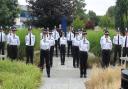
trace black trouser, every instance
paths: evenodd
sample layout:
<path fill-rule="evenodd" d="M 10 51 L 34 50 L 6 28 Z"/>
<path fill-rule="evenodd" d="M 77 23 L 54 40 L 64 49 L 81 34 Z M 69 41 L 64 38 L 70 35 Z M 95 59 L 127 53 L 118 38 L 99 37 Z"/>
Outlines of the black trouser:
<path fill-rule="evenodd" d="M 51 68 L 53 64 L 53 56 L 54 50 L 54 46 L 51 46 L 50 51 L 50 64 Z"/>
<path fill-rule="evenodd" d="M 74 46 L 73 49 L 73 67 L 76 67 L 76 63 L 78 68 L 79 66 L 79 47 L 78 46 Z"/>
<path fill-rule="evenodd" d="M 110 50 L 102 50 L 102 67 L 105 68 L 109 66 L 110 62 Z"/>
<path fill-rule="evenodd" d="M 124 47 L 123 48 L 123 57 L 124 57 L 128 56 L 128 48 Z"/>
<path fill-rule="evenodd" d="M 55 40 L 55 45 L 56 57 L 58 56 L 58 40 Z"/>
<path fill-rule="evenodd" d="M 68 45 L 67 57 L 68 56 L 69 58 L 70 51 L 72 56 L 72 41 L 67 41 Z"/>
<path fill-rule="evenodd" d="M 33 64 L 33 60 L 34 52 L 34 47 L 32 46 L 26 46 L 26 59 L 27 57 L 26 63 L 28 64 L 29 63 Z"/>
<path fill-rule="evenodd" d="M 86 52 L 80 51 L 80 75 L 83 76 L 83 75 L 86 76 L 87 63 L 88 55 L 88 53 Z"/>
<path fill-rule="evenodd" d="M 115 45 L 114 48 L 114 66 L 117 60 L 117 55 L 119 58 L 119 63 L 122 61 L 120 59 L 121 55 L 121 45 Z"/>
<path fill-rule="evenodd" d="M 10 58 L 10 53 L 11 53 L 10 49 L 10 45 L 8 43 L 7 48 L 7 57 Z"/>
<path fill-rule="evenodd" d="M 49 50 L 42 50 L 41 48 L 40 53 L 40 65 L 42 68 L 43 69 L 44 69 L 44 65 L 46 62 L 46 67 L 47 75 L 50 76 L 50 63 L 49 54 Z"/>
<path fill-rule="evenodd" d="M 65 49 L 66 51 L 65 45 L 61 45 L 60 47 L 60 51 L 61 61 L 61 65 L 64 65 L 65 61 L 65 51 L 66 53 Z"/>
<path fill-rule="evenodd" d="M 0 42 L 0 54 L 4 55 L 5 54 L 5 50 L 4 52 L 5 48 L 5 42 Z M 3 59 L 4 59 L 4 58 L 3 57 Z"/>
<path fill-rule="evenodd" d="M 15 45 L 10 45 L 10 58 L 13 60 L 17 59 L 18 53 L 18 47 Z"/>

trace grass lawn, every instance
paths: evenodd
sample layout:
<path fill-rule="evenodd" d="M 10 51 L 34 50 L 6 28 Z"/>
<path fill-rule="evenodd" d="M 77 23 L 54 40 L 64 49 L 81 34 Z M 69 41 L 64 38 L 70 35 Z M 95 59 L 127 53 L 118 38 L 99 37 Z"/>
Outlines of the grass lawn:
<path fill-rule="evenodd" d="M 39 70 L 36 66 L 30 65 L 26 65 L 25 63 L 19 62 L 12 62 L 8 60 L 4 61 L 0 61 L 0 89 L 38 89 L 39 86 L 41 81 L 41 75 L 40 68 Z"/>

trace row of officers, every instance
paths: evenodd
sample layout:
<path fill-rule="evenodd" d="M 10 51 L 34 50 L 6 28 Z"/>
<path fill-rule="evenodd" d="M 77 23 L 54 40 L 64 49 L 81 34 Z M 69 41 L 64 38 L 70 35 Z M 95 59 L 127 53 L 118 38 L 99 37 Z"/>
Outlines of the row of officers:
<path fill-rule="evenodd" d="M 41 33 L 40 34 L 40 63 L 39 67 L 43 70 L 46 63 L 46 66 L 47 76 L 50 77 L 50 70 L 53 64 L 53 60 L 54 46 L 55 48 L 56 55 L 58 58 L 58 50 L 60 50 L 60 57 L 61 65 L 65 65 L 65 60 L 66 46 L 68 46 L 67 53 L 68 58 L 70 53 L 71 54 L 73 58 L 73 67 L 76 68 L 80 67 L 80 77 L 86 77 L 87 62 L 89 49 L 90 49 L 90 44 L 88 40 L 87 39 L 87 34 L 86 30 L 84 33 L 81 29 L 77 32 L 72 32 L 73 30 L 73 28 L 69 28 L 71 29 L 67 32 L 66 38 L 64 32 L 61 32 L 61 35 L 60 35 L 55 26 L 54 30 L 50 31 L 49 30 L 49 29 L 41 31 L 43 32 Z M 0 53 L 4 56 L 5 42 L 7 43 L 7 55 L 10 59 L 14 60 L 17 58 L 18 54 L 18 47 L 20 44 L 19 36 L 16 35 L 16 31 L 17 31 L 15 27 L 12 27 L 7 35 L 4 32 L 2 26 L 0 29 Z M 117 34 L 115 35 L 113 39 L 114 49 L 114 66 L 117 60 L 117 56 L 121 57 L 121 51 L 123 48 L 123 57 L 128 56 L 128 41 L 127 36 L 128 38 L 128 31 L 126 27 L 126 32 L 125 36 L 121 36 L 121 34 L 119 28 L 117 30 Z M 102 52 L 102 66 L 104 67 L 108 67 L 110 62 L 110 56 L 112 48 L 112 43 L 108 30 L 104 31 L 104 35 L 101 37 L 100 41 Z M 28 29 L 28 33 L 25 37 L 26 53 L 26 63 L 32 63 L 33 65 L 34 46 L 35 44 L 35 36 L 32 32 L 32 28 L 30 26 Z M 120 62 L 120 59 L 119 60 Z"/>

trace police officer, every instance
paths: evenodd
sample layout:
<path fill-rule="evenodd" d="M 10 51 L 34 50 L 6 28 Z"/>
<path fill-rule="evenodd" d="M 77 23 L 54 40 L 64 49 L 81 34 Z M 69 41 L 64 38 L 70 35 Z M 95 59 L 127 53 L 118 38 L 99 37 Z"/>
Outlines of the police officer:
<path fill-rule="evenodd" d="M 124 57 L 128 56 L 128 29 L 126 27 L 125 35 L 123 39 L 123 57 Z"/>
<path fill-rule="evenodd" d="M 75 34 L 75 38 L 73 40 L 73 67 L 76 68 L 77 67 L 78 69 L 79 65 L 79 44 L 80 40 L 79 33 L 77 31 Z"/>
<path fill-rule="evenodd" d="M 19 36 L 16 35 L 16 33 L 17 29 L 14 27 L 13 26 L 12 33 L 13 33 L 12 36 L 10 36 L 9 42 L 10 46 L 10 50 L 11 52 L 10 57 L 13 61 L 14 60 L 18 57 L 18 46 L 20 45 L 20 41 Z M 13 52 L 12 53 L 12 51 L 13 51 Z"/>
<path fill-rule="evenodd" d="M 61 61 L 61 65 L 65 65 L 65 56 L 66 48 L 67 40 L 64 33 L 63 31 L 62 36 L 60 39 L 60 51 Z"/>
<path fill-rule="evenodd" d="M 55 45 L 56 53 L 56 57 L 58 57 L 58 45 L 59 45 L 58 41 L 60 37 L 58 32 L 57 31 L 56 25 L 54 28 L 53 35 L 53 36 L 55 40 Z"/>
<path fill-rule="evenodd" d="M 74 37 L 74 34 L 72 32 L 72 27 L 70 27 L 69 32 L 67 34 L 67 42 L 68 46 L 67 55 L 69 58 L 70 51 L 72 56 L 72 41 Z"/>
<path fill-rule="evenodd" d="M 10 57 L 10 52 L 11 54 L 10 47 L 9 40 L 12 35 L 12 29 L 14 28 L 10 27 L 9 32 L 7 35 L 7 40 L 6 38 L 7 42 L 7 57 L 11 58 Z"/>
<path fill-rule="evenodd" d="M 35 35 L 32 34 L 32 28 L 31 25 L 28 29 L 28 33 L 25 38 L 26 50 L 26 55 L 27 61 L 26 59 L 26 64 L 30 63 L 33 64 L 33 60 L 34 52 L 35 38 Z"/>
<path fill-rule="evenodd" d="M 115 65 L 117 60 L 117 56 L 120 58 L 121 56 L 121 51 L 123 43 L 123 37 L 121 36 L 119 28 L 118 27 L 117 33 L 116 37 L 115 35 L 113 39 L 114 49 L 114 64 L 112 65 Z M 119 64 L 121 61 L 119 58 Z"/>
<path fill-rule="evenodd" d="M 83 36 L 81 41 L 80 42 L 79 46 L 80 54 L 80 75 L 81 79 L 83 76 L 86 77 L 87 61 L 88 57 L 88 52 L 90 48 L 90 46 L 89 42 L 86 38 L 86 34 L 88 33 L 84 32 L 83 31 L 83 35 L 81 36 Z"/>
<path fill-rule="evenodd" d="M 43 33 L 43 38 L 40 42 L 40 66 L 43 71 L 45 63 L 46 61 L 46 66 L 47 76 L 50 77 L 50 61 L 49 56 L 50 44 L 48 39 L 47 38 L 47 33 L 45 30 Z"/>
<path fill-rule="evenodd" d="M 103 39 L 99 42 L 101 42 L 102 56 L 102 64 L 103 68 L 105 68 L 109 66 L 110 60 L 110 53 L 112 49 L 112 42 L 110 38 L 109 37 L 109 32 L 107 31 L 105 31 L 105 36 L 101 38 Z"/>
<path fill-rule="evenodd" d="M 1 25 L 0 30 L 0 54 L 4 55 L 5 54 L 5 50 L 4 52 L 5 49 L 5 46 L 6 36 L 3 30 L 3 27 Z M 4 59 L 4 58 L 3 57 L 3 59 Z"/>
<path fill-rule="evenodd" d="M 53 55 L 54 51 L 55 41 L 53 37 L 51 30 L 49 33 L 49 37 L 50 49 L 50 65 L 52 68 L 53 64 Z"/>

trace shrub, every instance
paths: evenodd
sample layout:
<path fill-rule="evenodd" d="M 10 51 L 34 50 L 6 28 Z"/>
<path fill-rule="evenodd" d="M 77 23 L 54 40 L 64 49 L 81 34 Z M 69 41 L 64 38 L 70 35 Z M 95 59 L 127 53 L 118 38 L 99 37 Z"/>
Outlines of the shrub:
<path fill-rule="evenodd" d="M 75 29 L 76 30 L 77 30 L 83 27 L 84 27 L 84 21 L 82 20 L 78 17 L 73 21 L 73 25 Z"/>
<path fill-rule="evenodd" d="M 94 29 L 95 23 L 92 21 L 87 21 L 87 23 L 85 25 L 86 29 Z"/>
<path fill-rule="evenodd" d="M 38 89 L 39 84 L 40 86 L 41 77 L 41 73 L 39 69 L 35 66 L 31 65 L 26 65 L 25 63 L 19 62 L 12 61 L 14 62 L 12 62 L 8 60 L 6 61 L 0 61 L 0 89 Z"/>
<path fill-rule="evenodd" d="M 90 77 L 90 81 L 89 79 L 85 84 L 87 87 L 87 89 L 119 89 L 120 88 L 121 74 L 121 67 L 117 67 L 113 68 L 109 67 L 110 68 L 105 69 L 94 67 L 92 70 Z"/>

